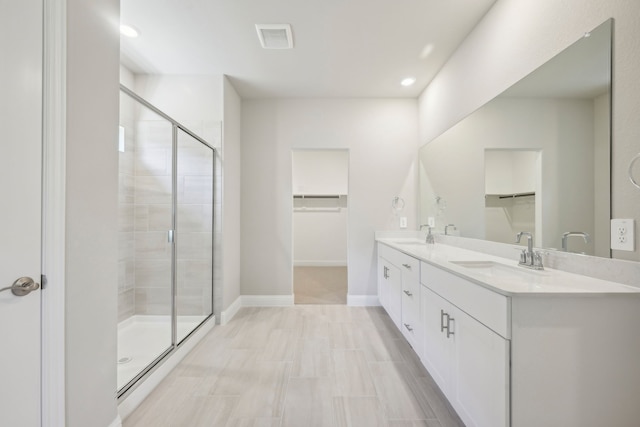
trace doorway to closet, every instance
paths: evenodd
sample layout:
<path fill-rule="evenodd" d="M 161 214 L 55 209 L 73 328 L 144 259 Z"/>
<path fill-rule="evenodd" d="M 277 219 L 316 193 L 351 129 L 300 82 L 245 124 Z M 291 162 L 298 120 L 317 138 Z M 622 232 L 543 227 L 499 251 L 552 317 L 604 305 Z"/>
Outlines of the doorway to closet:
<path fill-rule="evenodd" d="M 292 150 L 293 228 L 293 288 L 295 304 L 346 304 L 348 287 L 347 272 L 347 258 L 348 184 L 349 154 L 348 150 L 331 149 L 319 150 Z"/>

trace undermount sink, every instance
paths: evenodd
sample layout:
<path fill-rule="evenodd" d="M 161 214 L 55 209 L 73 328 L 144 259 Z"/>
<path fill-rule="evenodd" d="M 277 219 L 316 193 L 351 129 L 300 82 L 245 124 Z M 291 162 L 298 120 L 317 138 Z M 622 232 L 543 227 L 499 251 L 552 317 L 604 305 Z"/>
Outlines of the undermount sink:
<path fill-rule="evenodd" d="M 537 276 L 545 274 L 541 271 L 533 270 L 514 265 L 512 266 L 492 261 L 450 261 L 454 264 L 477 273 L 493 277 L 512 277 L 526 275 L 528 274 Z"/>

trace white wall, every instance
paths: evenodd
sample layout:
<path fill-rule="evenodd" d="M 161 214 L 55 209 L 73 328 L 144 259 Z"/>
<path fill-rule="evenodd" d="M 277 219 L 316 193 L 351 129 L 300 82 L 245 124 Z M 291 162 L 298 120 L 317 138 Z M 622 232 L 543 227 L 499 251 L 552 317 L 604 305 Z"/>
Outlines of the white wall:
<path fill-rule="evenodd" d="M 243 295 L 292 295 L 292 188 L 291 150 L 295 148 L 320 149 L 324 148 L 349 149 L 349 245 L 348 249 L 349 269 L 349 295 L 376 295 L 376 276 L 374 242 L 374 230 L 398 229 L 398 217 L 392 212 L 391 203 L 394 196 L 402 196 L 406 201 L 405 213 L 408 218 L 410 228 L 416 228 L 415 206 L 416 192 L 417 104 L 415 99 L 269 99 L 265 100 L 243 100 L 242 107 L 242 226 L 241 246 L 242 260 L 241 291 Z"/>
<path fill-rule="evenodd" d="M 240 220 L 241 192 L 240 184 L 241 180 L 241 161 L 240 157 L 241 129 L 241 99 L 227 77 L 225 75 L 223 90 L 223 145 L 222 150 L 223 166 L 223 254 L 223 298 L 221 310 L 227 309 L 240 295 L 240 242 L 241 224 Z"/>
<path fill-rule="evenodd" d="M 345 150 L 294 150 L 292 153 L 293 195 L 348 195 L 348 152 Z"/>
<path fill-rule="evenodd" d="M 67 0 L 67 80 L 66 198 L 66 285 L 65 289 L 66 335 L 66 427 L 107 426 L 117 418 L 116 394 L 117 256 L 118 132 L 119 76 L 119 0 Z"/>
<path fill-rule="evenodd" d="M 635 0 L 569 0 L 560 2 L 551 0 L 499 0 L 470 34 L 419 98 L 420 143 L 428 142 L 542 64 L 607 19 L 614 17 L 613 58 L 613 106 L 612 215 L 618 218 L 634 218 L 640 222 L 640 193 L 630 183 L 626 175 L 629 159 L 639 151 L 637 143 L 640 139 L 640 81 L 637 77 L 640 73 L 640 3 Z M 636 235 L 636 252 L 614 252 L 615 257 L 640 260 L 640 236 Z"/>

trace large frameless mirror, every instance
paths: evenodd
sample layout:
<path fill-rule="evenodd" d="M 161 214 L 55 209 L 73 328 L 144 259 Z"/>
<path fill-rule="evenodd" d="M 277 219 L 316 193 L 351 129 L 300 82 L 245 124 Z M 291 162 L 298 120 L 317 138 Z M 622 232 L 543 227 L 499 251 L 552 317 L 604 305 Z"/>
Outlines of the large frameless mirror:
<path fill-rule="evenodd" d="M 491 101 L 421 148 L 419 153 L 420 175 L 420 224 L 435 222 L 437 231 L 444 232 L 445 226 L 455 224 L 455 234 L 465 237 L 512 243 L 517 231 L 530 231 L 535 237 L 535 246 L 610 257 L 610 172 L 611 44 L 612 20 L 608 20 Z M 563 238 L 565 232 L 585 233 L 573 235 Z"/>

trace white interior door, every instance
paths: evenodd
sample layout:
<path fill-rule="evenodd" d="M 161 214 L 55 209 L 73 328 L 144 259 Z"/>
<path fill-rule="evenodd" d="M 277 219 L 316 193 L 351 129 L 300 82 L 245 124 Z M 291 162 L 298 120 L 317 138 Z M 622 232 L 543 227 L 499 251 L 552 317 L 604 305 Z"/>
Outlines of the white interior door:
<path fill-rule="evenodd" d="M 35 283 L 40 283 L 41 257 L 41 169 L 42 145 L 41 141 L 42 81 L 42 0 L 1 0 L 0 6 L 0 146 L 0 288 L 10 287 L 19 277 L 32 277 Z M 14 295 L 11 289 L 5 289 L 0 294 L 0 425 L 28 427 L 41 425 L 41 305 L 41 295 L 39 289 L 22 296 Z"/>

